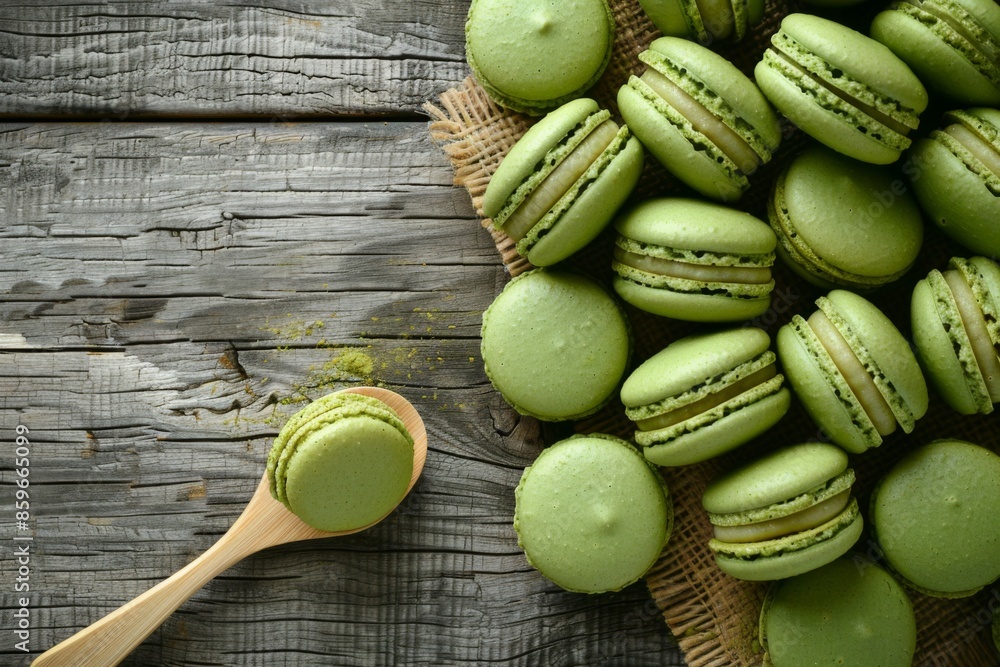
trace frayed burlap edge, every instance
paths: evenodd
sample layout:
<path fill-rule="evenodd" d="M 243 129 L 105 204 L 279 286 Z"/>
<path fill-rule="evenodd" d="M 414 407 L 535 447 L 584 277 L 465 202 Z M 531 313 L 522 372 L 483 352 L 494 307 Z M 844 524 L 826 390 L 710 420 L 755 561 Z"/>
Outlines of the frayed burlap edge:
<path fill-rule="evenodd" d="M 809 440 L 817 434 L 811 421 L 796 405 L 781 427 L 732 455 L 700 464 L 662 471 L 671 491 L 675 512 L 675 532 L 661 558 L 646 577 L 648 587 L 691 667 L 722 667 L 760 665 L 763 651 L 757 642 L 758 613 L 768 586 L 734 579 L 720 572 L 706 546 L 712 530 L 699 504 L 704 487 L 717 473 L 773 444 Z M 536 119 L 498 107 L 470 76 L 459 85 L 443 93 L 435 103 L 425 103 L 431 138 L 442 148 L 455 169 L 455 184 L 469 191 L 475 211 L 494 240 L 502 262 L 512 277 L 534 267 L 516 252 L 515 243 L 483 216 L 482 203 L 487 184 L 503 157 Z M 915 664 L 924 667 L 989 667 L 997 664 L 983 612 L 995 599 L 1000 606 L 1000 589 L 996 586 L 965 600 L 941 600 L 910 592 L 919 630 Z M 618 22 L 614 50 L 608 71 L 589 94 L 616 114 L 615 93 L 631 74 L 642 70 L 635 56 L 658 35 L 634 0 L 609 0 Z M 716 46 L 748 75 L 782 16 L 798 8 L 798 0 L 770 0 L 764 21 L 742 43 Z M 954 415 L 934 403 L 921 439 L 959 437 L 1000 449 L 995 424 L 981 418 L 955 430 Z M 637 349 L 651 353 L 688 331 L 682 326 L 632 310 Z M 865 455 L 864 471 L 859 471 L 858 493 L 863 499 L 877 479 L 899 458 L 901 442 L 895 441 Z M 632 424 L 613 406 L 576 425 L 577 432 L 609 432 L 627 439 L 632 435 Z M 676 181 L 649 159 L 637 192 L 638 197 L 678 193 Z M 923 276 L 930 267 L 940 267 L 954 249 L 938 236 L 926 241 L 941 246 L 933 257 L 925 257 L 913 274 Z M 762 217 L 767 187 L 752 189 L 740 206 Z M 596 253 L 591 248 L 575 266 L 600 276 Z M 803 144 L 804 136 L 791 136 L 782 145 L 786 153 Z M 874 556 L 869 542 L 855 546 L 860 558 Z M 909 286 L 902 285 L 895 301 L 908 303 Z M 762 173 L 758 180 L 766 183 L 771 176 Z M 771 334 L 783 322 L 771 322 Z M 770 167 L 775 174 L 780 155 Z"/>

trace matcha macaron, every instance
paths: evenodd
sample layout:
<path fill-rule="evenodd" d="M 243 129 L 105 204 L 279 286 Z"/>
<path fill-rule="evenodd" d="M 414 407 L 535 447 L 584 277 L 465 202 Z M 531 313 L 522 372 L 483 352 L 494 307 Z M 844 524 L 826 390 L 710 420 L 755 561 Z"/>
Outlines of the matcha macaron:
<path fill-rule="evenodd" d="M 657 471 L 626 441 L 609 435 L 594 434 L 574 436 L 547 447 L 524 472 L 515 492 L 514 527 L 529 563 L 550 580 L 564 589 L 577 592 L 596 593 L 618 590 L 638 580 L 654 564 L 667 543 L 672 529 L 673 511 L 667 487 Z"/>
<path fill-rule="evenodd" d="M 965 104 L 1000 105 L 1000 6 L 993 0 L 896 0 L 874 18 L 869 35 L 887 46 L 915 72 L 928 88 Z"/>
<path fill-rule="evenodd" d="M 746 35 L 748 30 L 763 19 L 765 0 L 717 0 L 708 2 L 693 0 L 639 0 L 639 4 L 663 35 L 692 38 L 705 45 L 724 39 L 740 40 Z"/>
<path fill-rule="evenodd" d="M 839 448 L 825 443 L 808 443 L 783 448 L 715 478 L 705 489 L 701 502 L 714 528 L 714 536 L 709 545 L 721 570 L 740 579 L 757 581 L 781 579 L 798 575 L 826 564 L 846 553 L 861 536 L 863 520 L 851 491 L 856 476 L 848 466 L 848 456 Z"/>
<path fill-rule="evenodd" d="M 747 320 L 767 311 L 774 282 L 771 276 L 776 239 L 768 225 L 749 214 L 709 202 L 677 198 L 657 198 L 647 200 L 624 211 L 615 222 L 616 237 L 612 267 L 616 274 L 612 286 L 624 300 L 648 312 L 689 321 L 718 322 Z"/>
<path fill-rule="evenodd" d="M 923 224 L 920 209 L 905 183 L 886 167 L 864 164 L 818 145 L 799 154 L 777 178 L 768 203 L 768 220 L 778 238 L 778 256 L 799 275 L 815 285 L 828 289 L 839 287 L 860 291 L 874 289 L 901 278 L 916 261 L 923 241 Z"/>
<path fill-rule="evenodd" d="M 750 186 L 749 176 L 770 159 L 782 139 L 778 118 L 759 89 L 739 70 L 722 56 L 696 43 L 676 37 L 663 37 L 653 41 L 638 58 L 647 68 L 641 76 L 632 75 L 618 93 L 619 110 L 629 127 L 654 157 L 679 179 L 702 195 L 721 201 L 736 201 Z"/>
<path fill-rule="evenodd" d="M 547 266 L 565 259 L 594 239 L 611 220 L 637 184 L 643 165 L 643 149 L 625 125 L 620 127 L 592 99 L 584 98 L 567 103 L 532 126 L 507 154 L 490 180 L 483 201 L 483 213 L 516 242 L 518 252 L 536 266 Z"/>
<path fill-rule="evenodd" d="M 775 354 L 769 350 L 770 338 L 763 330 L 752 327 L 740 328 L 694 335 L 675 341 L 639 366 L 622 385 L 621 398 L 626 414 L 636 425 L 635 439 L 648 460 L 662 466 L 679 466 L 706 460 L 730 450 L 764 433 L 786 413 L 790 404 L 790 393 L 783 385 L 784 377 L 777 371 Z"/>
<path fill-rule="evenodd" d="M 884 164 L 895 162 L 911 142 L 908 133 L 917 128 L 920 114 L 928 104 L 927 91 L 908 66 L 881 43 L 836 22 L 817 16 L 791 13 L 782 20 L 780 30 L 772 36 L 771 44 L 755 68 L 756 83 L 778 110 L 807 134 L 836 151 L 865 162 Z"/>
<path fill-rule="evenodd" d="M 922 372 L 909 344 L 892 322 L 873 304 L 857 294 L 843 290 L 835 290 L 817 300 L 819 309 L 807 318 L 797 315 L 777 332 L 777 345 L 779 360 L 796 395 L 815 422 L 834 443 L 853 453 L 861 453 L 882 443 L 884 437 L 900 428 L 908 434 L 928 409 L 928 391 Z"/>
<path fill-rule="evenodd" d="M 993 404 L 1000 401 L 1000 358 L 997 351 L 1000 347 L 1000 269 L 995 262 L 983 257 L 952 258 L 947 271 L 932 270 L 925 279 L 918 282 L 913 293 L 911 307 L 911 324 L 918 357 L 930 381 L 947 404 L 961 414 L 988 413 L 993 412 Z"/>
<path fill-rule="evenodd" d="M 1000 110 L 991 108 L 976 108 L 945 113 L 943 129 L 932 131 L 928 137 L 918 140 L 909 154 L 910 164 L 908 170 L 917 200 L 931 221 L 954 240 L 976 253 L 993 257 L 1000 256 Z"/>
<path fill-rule="evenodd" d="M 971 595 L 1000 578 L 1000 456 L 981 446 L 959 440 L 938 440 L 921 447 L 901 459 L 876 486 L 871 499 L 871 518 L 878 545 L 889 566 L 910 586 L 928 595 L 953 598 Z"/>
<path fill-rule="evenodd" d="M 291 417 L 281 429 L 269 453 L 267 467 L 271 495 L 306 523 L 319 530 L 333 532 L 355 529 L 377 521 L 398 505 L 408 490 L 414 466 L 414 440 L 401 420 L 387 404 L 375 398 L 355 393 L 337 392 L 318 399 Z"/>
<path fill-rule="evenodd" d="M 765 651 L 763 664 L 767 667 L 798 667 L 817 665 L 876 665 L 880 667 L 911 667 L 916 645 L 916 623 L 913 608 L 903 587 L 884 569 L 860 557 L 844 556 L 818 569 L 771 585 L 761 611 L 759 629 L 760 642 Z"/>
<path fill-rule="evenodd" d="M 612 295 L 596 282 L 577 273 L 552 269 L 536 269 L 520 275 L 509 282 L 483 314 L 481 350 L 487 376 L 506 401 L 522 414 L 549 421 L 579 419 L 596 411 L 614 396 L 627 369 L 631 352 L 631 329 L 625 313 Z"/>
<path fill-rule="evenodd" d="M 598 80 L 610 61 L 615 27 L 613 15 L 606 0 L 578 0 L 570 4 L 559 0 L 472 0 L 465 28 L 467 61 L 476 79 L 493 100 L 502 106 L 533 115 L 540 115 L 570 100 L 580 97 Z"/>

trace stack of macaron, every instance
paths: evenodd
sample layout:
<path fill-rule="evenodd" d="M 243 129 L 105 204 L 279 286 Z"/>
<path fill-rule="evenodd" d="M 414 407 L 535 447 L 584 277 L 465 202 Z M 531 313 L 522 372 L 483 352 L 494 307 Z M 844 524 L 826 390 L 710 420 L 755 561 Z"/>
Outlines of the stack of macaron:
<path fill-rule="evenodd" d="M 604 69 L 611 31 L 596 2 L 573 18 L 555 1 L 473 0 L 466 29 L 469 65 L 487 93 L 502 107 L 542 115 L 497 165 L 482 200 L 483 213 L 536 269 L 513 279 L 483 315 L 482 354 L 489 380 L 516 412 L 548 421 L 580 420 L 603 410 L 627 418 L 632 442 L 602 434 L 553 444 L 526 470 L 518 488 L 515 525 L 529 562 L 557 585 L 579 591 L 615 590 L 641 576 L 670 535 L 670 517 L 650 508 L 659 528 L 636 526 L 624 543 L 614 504 L 634 491 L 639 505 L 661 500 L 641 463 L 681 469 L 726 455 L 700 500 L 715 536 L 706 545 L 723 571 L 740 579 L 784 582 L 773 588 L 760 620 L 761 641 L 773 665 L 825 664 L 863 655 L 885 665 L 908 664 L 914 653 L 914 623 L 906 589 L 956 597 L 1000 578 L 994 457 L 984 446 L 928 443 L 918 423 L 939 400 L 951 416 L 989 414 L 1000 399 L 1000 78 L 1000 6 L 992 0 L 894 0 L 866 27 L 848 27 L 822 14 L 861 0 L 814 0 L 811 12 L 786 15 L 752 63 L 736 66 L 719 53 L 734 42 L 744 43 L 765 12 L 758 0 L 639 0 L 661 35 L 643 46 L 614 100 L 583 97 Z M 866 452 L 885 443 L 894 458 L 917 449 L 881 484 L 867 516 L 852 494 L 856 469 L 864 473 Z M 977 491 L 918 493 L 918 481 L 946 455 L 955 454 L 942 473 L 969 477 Z M 608 493 L 587 481 L 610 455 L 628 458 L 635 477 Z M 886 553 L 885 566 L 856 567 L 847 554 L 867 529 Z M 815 424 L 813 443 L 772 437 L 787 413 L 795 411 Z M 601 539 L 561 533 L 569 509 L 560 493 L 572 497 L 580 525 L 605 524 Z M 774 317 L 775 335 L 758 325 L 781 280 L 797 295 Z M 529 59 L 547 67 L 555 50 L 566 75 L 548 75 L 550 91 L 517 63 Z M 635 197 L 645 172 L 663 167 L 674 188 Z M 632 366 L 633 327 L 649 325 L 657 346 Z M 964 544 L 964 562 L 952 562 L 929 546 L 935 537 Z M 929 535 L 916 530 L 920 511 L 956 529 Z M 815 590 L 831 593 L 826 607 L 798 612 Z M 953 241 L 969 252 L 943 263 L 938 246 Z M 890 642 L 865 625 L 889 618 Z M 570 492 L 553 480 L 563 473 L 581 481 Z M 955 526 L 963 522 L 987 536 L 979 542 Z M 579 270 L 595 254 L 606 264 Z M 507 64 L 495 55 L 503 48 L 513 55 Z M 734 452 L 750 442 L 755 452 Z"/>

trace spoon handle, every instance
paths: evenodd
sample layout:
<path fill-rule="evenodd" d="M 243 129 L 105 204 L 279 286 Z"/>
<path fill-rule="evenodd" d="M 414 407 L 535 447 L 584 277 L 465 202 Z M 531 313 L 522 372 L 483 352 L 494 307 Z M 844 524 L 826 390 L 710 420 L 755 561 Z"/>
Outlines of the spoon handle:
<path fill-rule="evenodd" d="M 33 667 L 110 667 L 119 663 L 179 607 L 209 581 L 235 563 L 264 548 L 287 541 L 323 535 L 297 522 L 302 528 L 283 531 L 270 531 L 266 528 L 287 510 L 268 496 L 266 480 L 260 484 L 251 502 L 230 529 L 210 548 L 182 569 L 131 601 L 42 654 L 31 663 Z"/>

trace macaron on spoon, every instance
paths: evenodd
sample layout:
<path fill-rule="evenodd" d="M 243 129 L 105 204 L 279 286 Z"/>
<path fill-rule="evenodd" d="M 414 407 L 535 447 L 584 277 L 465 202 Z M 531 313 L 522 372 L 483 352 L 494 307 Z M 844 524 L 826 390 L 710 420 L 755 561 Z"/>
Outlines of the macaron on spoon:
<path fill-rule="evenodd" d="M 207 551 L 170 577 L 108 615 L 42 654 L 31 663 L 35 667 L 106 667 L 118 664 L 181 605 L 209 581 L 242 559 L 266 548 L 293 542 L 353 534 L 380 523 L 401 501 L 420 477 L 427 453 L 427 435 L 421 416 L 405 398 L 387 389 L 372 387 L 356 387 L 342 390 L 319 399 L 292 417 L 280 433 L 275 446 L 298 439 L 302 445 L 316 445 L 315 437 L 323 436 L 325 427 L 338 428 L 331 412 L 343 409 L 345 402 L 355 412 L 354 419 L 365 410 L 359 407 L 366 397 L 382 403 L 374 409 L 391 414 L 391 427 L 403 441 L 412 440 L 412 471 L 402 495 L 392 499 L 390 507 L 374 519 L 368 518 L 334 531 L 320 530 L 306 522 L 272 495 L 270 475 L 265 474 L 247 506 L 228 531 Z M 330 505 L 348 505 L 357 488 L 347 488 L 351 483 L 358 487 L 358 477 L 345 474 L 340 487 L 328 500 Z M 357 452 L 373 443 L 360 438 L 338 441 L 338 448 L 353 450 L 355 460 L 361 458 Z M 363 468 L 372 477 L 379 477 L 379 466 L 371 465 L 371 459 Z M 350 511 L 355 516 L 363 516 L 365 512 Z M 297 478 L 307 483 L 308 477 Z"/>

